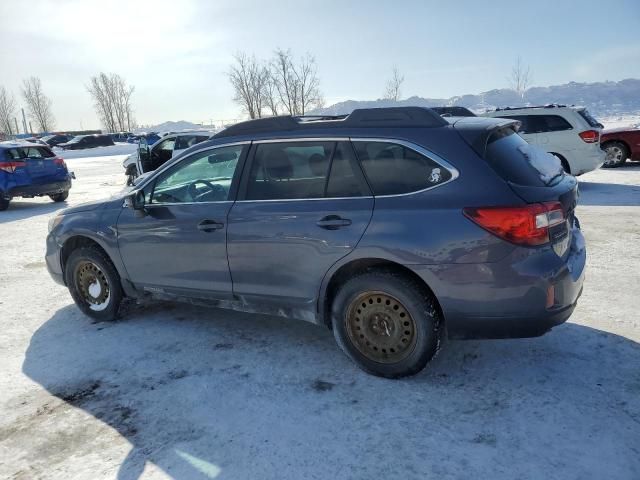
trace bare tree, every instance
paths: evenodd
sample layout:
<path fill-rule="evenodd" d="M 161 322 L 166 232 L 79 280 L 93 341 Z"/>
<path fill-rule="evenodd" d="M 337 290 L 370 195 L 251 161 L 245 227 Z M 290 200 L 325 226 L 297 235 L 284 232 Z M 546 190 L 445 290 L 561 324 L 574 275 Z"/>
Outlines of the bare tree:
<path fill-rule="evenodd" d="M 280 102 L 286 112 L 292 115 L 303 115 L 311 108 L 323 106 L 323 98 L 319 86 L 319 81 L 314 57 L 308 54 L 300 59 L 299 63 L 295 64 L 290 50 L 277 49 L 274 58 L 271 63 L 271 77 L 279 97 Z"/>
<path fill-rule="evenodd" d="M 270 70 L 267 70 L 267 79 L 264 86 L 264 91 L 263 95 L 265 107 L 268 108 L 271 115 L 276 116 L 280 113 L 278 111 L 280 104 L 276 83 L 272 75 Z"/>
<path fill-rule="evenodd" d="M 239 52 L 234 56 L 235 64 L 231 66 L 228 75 L 234 91 L 234 101 L 243 107 L 251 119 L 262 117 L 265 102 L 269 106 L 268 98 L 265 98 L 268 92 L 267 86 L 270 80 L 270 76 L 268 68 L 258 62 L 254 56 L 250 56 L 243 52 Z"/>
<path fill-rule="evenodd" d="M 89 85 L 86 87 L 94 102 L 94 106 L 99 118 L 106 130 L 110 132 L 129 131 L 135 126 L 131 98 L 135 88 L 127 83 L 120 75 L 114 73 L 110 74 L 102 72 L 96 76 L 91 77 Z"/>
<path fill-rule="evenodd" d="M 44 132 L 51 131 L 54 127 L 54 117 L 51 108 L 51 100 L 44 94 L 40 78 L 33 76 L 23 80 L 22 91 L 22 95 L 25 101 L 30 119 L 34 120 L 40 132 Z"/>
<path fill-rule="evenodd" d="M 524 66 L 521 57 L 518 56 L 515 64 L 512 69 L 511 74 L 508 78 L 511 89 L 513 90 L 523 99 L 527 89 L 530 85 L 532 77 L 531 71 L 529 66 Z"/>
<path fill-rule="evenodd" d="M 16 107 L 15 98 L 6 90 L 4 86 L 0 86 L 0 133 L 11 135 L 14 134 L 12 125 L 12 121 L 15 117 L 16 111 Z"/>
<path fill-rule="evenodd" d="M 400 74 L 398 68 L 394 66 L 391 79 L 387 81 L 384 99 L 396 101 L 400 100 L 401 92 L 401 86 L 404 81 L 404 76 Z"/>

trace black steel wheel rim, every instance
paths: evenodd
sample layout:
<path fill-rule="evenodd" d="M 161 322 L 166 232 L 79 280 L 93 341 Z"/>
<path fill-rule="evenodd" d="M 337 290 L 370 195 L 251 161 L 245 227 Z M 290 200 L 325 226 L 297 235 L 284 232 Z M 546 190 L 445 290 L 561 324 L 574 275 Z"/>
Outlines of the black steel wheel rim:
<path fill-rule="evenodd" d="M 357 350 L 371 360 L 380 363 L 396 363 L 403 360 L 414 350 L 416 343 L 416 324 L 409 312 L 399 300 L 390 294 L 379 291 L 370 291 L 358 295 L 350 304 L 345 316 L 345 327 L 350 340 Z"/>
<path fill-rule="evenodd" d="M 91 310 L 98 311 L 104 310 L 108 305 L 110 298 L 110 287 L 106 276 L 102 270 L 94 263 L 90 261 L 83 261 L 78 264 L 75 270 L 75 278 L 76 288 L 83 300 Z"/>

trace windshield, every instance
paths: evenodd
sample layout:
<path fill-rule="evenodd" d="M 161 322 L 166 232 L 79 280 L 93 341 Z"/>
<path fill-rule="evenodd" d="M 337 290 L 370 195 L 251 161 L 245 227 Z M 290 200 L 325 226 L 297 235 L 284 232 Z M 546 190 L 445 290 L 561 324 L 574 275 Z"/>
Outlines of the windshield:
<path fill-rule="evenodd" d="M 83 135 L 79 135 L 81 136 L 76 136 L 71 139 L 68 143 L 76 143 L 78 142 L 86 136 Z"/>

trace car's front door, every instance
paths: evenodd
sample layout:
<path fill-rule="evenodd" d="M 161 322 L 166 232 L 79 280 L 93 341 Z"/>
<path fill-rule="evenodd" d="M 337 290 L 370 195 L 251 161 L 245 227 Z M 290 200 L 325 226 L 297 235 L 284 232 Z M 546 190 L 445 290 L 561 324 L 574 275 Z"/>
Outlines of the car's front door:
<path fill-rule="evenodd" d="M 309 309 L 314 307 L 322 279 L 331 266 L 354 249 L 369 224 L 374 202 L 349 141 L 327 140 L 290 141 L 255 143 L 249 156 L 252 160 L 245 167 L 238 200 L 231 209 L 228 221 L 228 257 L 236 295 Z"/>
<path fill-rule="evenodd" d="M 232 293 L 232 287 L 227 258 L 226 238 L 227 230 L 227 216 L 237 189 L 239 167 L 242 163 L 248 144 L 237 144 L 195 152 L 163 172 L 153 181 L 144 187 L 146 213 L 142 218 L 130 209 L 124 207 L 117 224 L 119 249 L 130 280 L 138 286 L 149 290 L 197 296 L 223 297 Z"/>

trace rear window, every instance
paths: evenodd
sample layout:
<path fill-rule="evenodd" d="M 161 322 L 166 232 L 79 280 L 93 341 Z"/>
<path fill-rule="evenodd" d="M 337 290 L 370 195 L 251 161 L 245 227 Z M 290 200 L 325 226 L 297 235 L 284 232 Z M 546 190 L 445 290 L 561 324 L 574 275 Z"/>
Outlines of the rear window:
<path fill-rule="evenodd" d="M 50 158 L 56 156 L 53 152 L 45 147 L 21 147 L 17 148 L 8 149 L 6 154 L 9 159 L 15 160 L 29 158 Z"/>
<path fill-rule="evenodd" d="M 563 175 L 563 170 L 559 159 L 533 145 L 528 144 L 523 138 L 515 134 L 513 129 L 508 128 L 499 130 L 490 137 L 486 150 L 485 159 L 504 180 L 520 185 L 529 186 L 548 186 L 556 183 Z"/>
<path fill-rule="evenodd" d="M 438 185 L 451 179 L 451 172 L 436 162 L 413 150 L 394 143 L 380 142 L 355 141 L 353 144 L 368 181 L 375 195 L 390 195 L 414 192 Z"/>
<path fill-rule="evenodd" d="M 582 110 L 578 110 L 579 115 L 592 127 L 597 128 L 604 128 L 604 126 L 599 122 L 591 115 L 587 109 L 580 109 Z"/>

